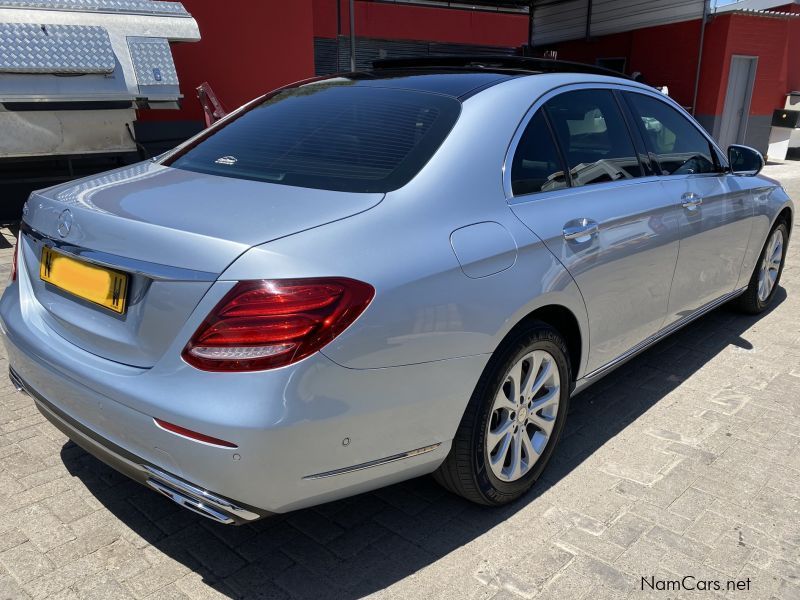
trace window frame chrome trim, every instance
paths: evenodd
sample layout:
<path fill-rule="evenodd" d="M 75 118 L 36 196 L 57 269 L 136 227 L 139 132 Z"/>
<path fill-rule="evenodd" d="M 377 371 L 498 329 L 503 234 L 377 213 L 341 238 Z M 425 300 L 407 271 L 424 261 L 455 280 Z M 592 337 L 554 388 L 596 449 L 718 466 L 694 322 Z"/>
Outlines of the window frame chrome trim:
<path fill-rule="evenodd" d="M 634 181 L 675 177 L 719 177 L 727 173 L 718 173 L 668 176 L 662 175 L 656 175 L 612 182 L 607 182 L 576 187 L 570 187 L 550 192 L 533 192 L 528 194 L 514 195 L 511 180 L 513 159 L 523 134 L 536 112 L 542 108 L 545 103 L 554 97 L 572 91 L 597 89 L 603 90 L 638 93 L 655 98 L 675 109 L 683 116 L 687 117 L 689 121 L 712 146 L 717 150 L 724 161 L 726 156 L 717 143 L 695 120 L 686 110 L 671 98 L 654 89 L 650 90 L 636 85 L 631 85 L 623 83 L 587 82 L 579 83 L 565 84 L 552 88 L 535 99 L 519 123 L 506 151 L 501 170 L 502 184 L 506 201 L 511 204 L 530 200 L 532 196 L 539 196 L 583 188 L 594 189 L 600 185 L 603 189 L 623 183 L 630 183 Z M 725 162 L 721 165 L 725 168 L 729 166 Z"/>
<path fill-rule="evenodd" d="M 688 113 L 683 107 L 674 102 L 664 102 L 664 98 L 670 98 L 660 93 L 654 94 L 646 93 L 642 90 L 627 90 L 627 92 L 638 93 L 645 96 L 652 96 L 656 101 L 660 101 L 674 109 L 680 116 L 685 117 L 690 126 L 694 128 L 701 136 L 705 138 L 710 145 L 717 153 L 716 159 L 718 159 L 724 171 L 712 173 L 702 173 L 690 174 L 696 176 L 718 176 L 728 174 L 730 167 L 727 160 L 727 153 L 723 151 L 716 142 L 696 120 L 693 116 Z M 634 119 L 636 118 L 636 108 L 632 106 L 623 95 L 620 99 L 625 104 L 626 108 Z M 645 138 L 645 145 L 648 152 L 652 155 L 656 165 L 660 166 L 660 160 L 657 153 L 650 152 Z M 664 177 L 676 177 L 684 174 L 677 175 L 661 175 Z M 637 123 L 637 128 L 641 126 Z"/>

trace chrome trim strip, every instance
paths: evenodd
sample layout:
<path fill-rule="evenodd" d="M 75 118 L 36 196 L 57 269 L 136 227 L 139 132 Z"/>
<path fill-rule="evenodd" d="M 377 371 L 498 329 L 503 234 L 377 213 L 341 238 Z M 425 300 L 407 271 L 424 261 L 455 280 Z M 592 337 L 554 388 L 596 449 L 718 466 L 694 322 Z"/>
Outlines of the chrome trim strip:
<path fill-rule="evenodd" d="M 587 380 L 593 379 L 624 362 L 681 328 L 698 318 L 734 298 L 742 294 L 748 288 L 744 287 L 725 295 L 707 304 L 691 314 L 684 317 L 641 342 L 632 348 L 616 358 L 595 370 L 585 375 L 582 379 Z"/>
<path fill-rule="evenodd" d="M 56 240 L 36 230 L 23 220 L 20 224 L 20 232 L 39 242 L 55 248 L 61 252 L 97 265 L 143 276 L 154 280 L 167 281 L 182 281 L 213 282 L 218 279 L 219 274 L 154 263 L 115 255 L 85 248 L 66 242 Z"/>
<path fill-rule="evenodd" d="M 532 201 L 544 195 L 548 195 L 562 190 L 554 190 L 550 192 L 536 192 L 515 196 L 513 192 L 511 178 L 511 167 L 516 150 L 529 123 L 541 107 L 550 99 L 560 94 L 572 91 L 592 89 L 615 90 L 638 93 L 649 96 L 663 102 L 688 119 L 692 125 L 723 157 L 727 156 L 712 137 L 697 122 L 688 112 L 673 99 L 653 89 L 638 83 L 619 81 L 599 81 L 563 84 L 548 90 L 534 100 L 531 106 L 521 120 L 507 149 L 501 172 L 504 192 L 508 203 Z M 648 177 L 637 178 L 592 184 L 592 188 L 601 185 L 605 189 L 648 179 Z M 692 175 L 691 177 L 719 176 L 724 174 L 722 173 Z M 568 187 L 562 189 L 574 193 L 581 187 Z M 655 175 L 649 177 L 658 178 L 664 177 Z M 669 176 L 673 178 L 690 176 Z"/>
<path fill-rule="evenodd" d="M 302 480 L 314 480 L 327 478 L 363 470 L 387 464 L 431 452 L 441 446 L 441 442 L 431 445 L 383 458 L 351 466 L 324 472 L 312 475 L 304 476 Z"/>

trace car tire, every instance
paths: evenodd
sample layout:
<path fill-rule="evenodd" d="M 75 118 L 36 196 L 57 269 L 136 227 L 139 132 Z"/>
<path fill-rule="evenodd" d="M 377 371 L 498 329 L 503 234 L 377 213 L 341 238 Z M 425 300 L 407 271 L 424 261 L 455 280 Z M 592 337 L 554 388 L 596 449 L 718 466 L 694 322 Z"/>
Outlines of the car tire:
<path fill-rule="evenodd" d="M 734 300 L 734 306 L 741 311 L 750 314 L 758 314 L 764 311 L 770 304 L 778 287 L 783 269 L 789 240 L 788 228 L 785 222 L 779 221 L 770 232 L 755 266 L 748 285 L 744 293 Z M 774 255 L 776 237 L 779 237 L 780 249 L 779 263 Z M 771 283 L 767 284 L 766 278 L 771 279 Z M 768 290 L 761 286 L 768 285 Z"/>
<path fill-rule="evenodd" d="M 568 410 L 571 385 L 571 367 L 566 342 L 557 330 L 543 322 L 536 322 L 502 344 L 490 359 L 470 399 L 445 461 L 434 474 L 435 479 L 448 490 L 478 504 L 487 505 L 503 505 L 516 500 L 531 488 L 546 467 L 563 429 Z M 535 376 L 530 379 L 535 368 Z"/>

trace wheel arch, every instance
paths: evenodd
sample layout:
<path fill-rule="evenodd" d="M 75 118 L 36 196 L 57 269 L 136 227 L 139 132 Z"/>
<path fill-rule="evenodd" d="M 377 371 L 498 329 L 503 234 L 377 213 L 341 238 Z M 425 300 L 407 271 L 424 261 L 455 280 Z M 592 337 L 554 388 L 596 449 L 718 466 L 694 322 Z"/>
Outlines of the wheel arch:
<path fill-rule="evenodd" d="M 583 353 L 586 348 L 578 318 L 568 307 L 558 304 L 548 304 L 534 309 L 517 322 L 504 337 L 498 346 L 499 347 L 526 329 L 534 322 L 542 322 L 548 324 L 564 336 L 569 353 L 572 383 L 575 382 L 582 365 Z"/>
<path fill-rule="evenodd" d="M 793 223 L 793 215 L 792 208 L 787 205 L 779 212 L 775 220 L 775 224 L 782 221 L 786 224 L 789 235 L 791 236 L 792 227 Z M 775 226 L 773 223 L 773 227 Z"/>

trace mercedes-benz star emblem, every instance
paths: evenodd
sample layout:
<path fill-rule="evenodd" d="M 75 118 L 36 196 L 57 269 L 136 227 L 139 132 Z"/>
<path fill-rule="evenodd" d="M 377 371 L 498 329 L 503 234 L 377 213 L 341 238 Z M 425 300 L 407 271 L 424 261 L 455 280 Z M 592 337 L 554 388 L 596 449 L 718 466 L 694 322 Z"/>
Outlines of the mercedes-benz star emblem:
<path fill-rule="evenodd" d="M 70 210 L 65 210 L 59 215 L 57 223 L 57 230 L 60 236 L 64 239 L 70 232 L 72 227 L 73 221 L 73 216 Z"/>

